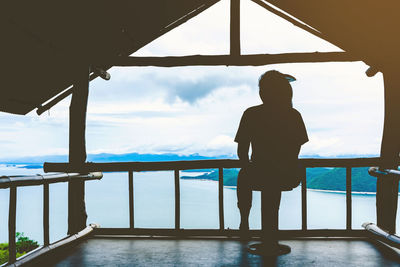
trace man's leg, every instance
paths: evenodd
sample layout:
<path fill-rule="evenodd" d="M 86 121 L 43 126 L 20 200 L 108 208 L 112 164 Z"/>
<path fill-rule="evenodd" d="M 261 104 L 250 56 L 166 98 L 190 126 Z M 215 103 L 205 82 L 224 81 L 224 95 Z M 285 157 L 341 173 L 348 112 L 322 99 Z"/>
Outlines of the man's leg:
<path fill-rule="evenodd" d="M 242 230 L 247 230 L 249 229 L 249 225 L 248 220 L 250 211 L 252 204 L 252 197 L 251 178 L 247 175 L 245 170 L 241 169 L 239 172 L 238 176 L 237 187 L 237 197 L 238 201 L 237 204 L 240 212 L 241 220 L 240 226 L 239 229 Z"/>
<path fill-rule="evenodd" d="M 268 189 L 262 190 L 262 237 L 263 243 L 267 246 L 272 246 L 270 247 L 276 246 L 278 242 L 278 238 L 277 234 L 278 232 L 278 228 L 279 208 L 281 197 L 281 191 L 272 188 Z"/>

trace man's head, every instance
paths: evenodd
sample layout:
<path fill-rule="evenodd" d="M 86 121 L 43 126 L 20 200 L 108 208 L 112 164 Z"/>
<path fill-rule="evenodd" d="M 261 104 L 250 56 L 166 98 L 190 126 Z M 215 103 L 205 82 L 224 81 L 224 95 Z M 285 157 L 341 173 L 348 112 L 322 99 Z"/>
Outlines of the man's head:
<path fill-rule="evenodd" d="M 279 107 L 292 107 L 292 97 L 293 95 L 292 88 L 289 82 L 297 80 L 293 76 L 286 74 L 281 73 L 275 70 L 271 70 L 264 73 L 259 79 L 259 93 L 260 97 L 264 104 Z"/>

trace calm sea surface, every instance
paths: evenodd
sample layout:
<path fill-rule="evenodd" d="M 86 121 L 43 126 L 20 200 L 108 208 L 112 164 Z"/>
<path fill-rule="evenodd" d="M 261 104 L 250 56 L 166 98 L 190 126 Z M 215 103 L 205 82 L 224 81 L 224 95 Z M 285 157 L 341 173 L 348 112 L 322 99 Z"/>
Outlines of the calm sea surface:
<path fill-rule="evenodd" d="M 134 195 L 135 227 L 174 228 L 174 177 L 173 172 L 145 172 L 143 173 L 134 173 Z M 86 181 L 86 201 L 88 217 L 88 223 L 96 222 L 103 227 L 129 227 L 128 203 L 128 173 L 105 173 L 102 181 Z M 218 211 L 218 183 L 213 181 L 187 180 L 181 180 L 181 228 L 219 228 Z M 321 228 L 328 229 L 344 229 L 346 222 L 346 203 L 345 194 L 341 193 L 320 192 L 308 190 L 307 194 L 308 216 L 308 228 L 313 229 Z M 42 186 L 18 187 L 17 196 L 17 232 L 23 232 L 32 239 L 43 242 L 42 217 L 43 193 Z M 64 237 L 67 231 L 67 183 L 50 184 L 50 237 L 52 242 Z M 279 223 L 281 229 L 301 229 L 301 202 L 300 187 L 292 191 L 283 193 L 280 212 L 280 219 Z M 353 194 L 352 200 L 353 214 L 353 228 L 360 229 L 363 222 L 376 222 L 375 195 Z M 239 214 L 236 204 L 236 188 L 224 187 L 225 228 L 237 229 L 239 224 Z M 9 189 L 0 189 L 0 242 L 7 242 L 8 208 Z M 253 204 L 250 221 L 250 227 L 254 229 L 260 229 L 261 225 L 260 200 L 260 192 L 254 192 Z M 40 173 L 42 169 L 26 169 L 0 165 L 0 175 L 23 175 Z M 400 219 L 397 219 L 397 229 L 400 229 Z M 184 173 L 184 175 L 198 175 L 198 173 Z"/>

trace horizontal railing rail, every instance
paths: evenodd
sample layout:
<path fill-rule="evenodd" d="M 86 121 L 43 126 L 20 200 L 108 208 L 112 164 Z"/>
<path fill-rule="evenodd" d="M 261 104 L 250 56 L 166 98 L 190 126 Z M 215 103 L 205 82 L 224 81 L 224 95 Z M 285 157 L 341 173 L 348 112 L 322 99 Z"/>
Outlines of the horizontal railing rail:
<path fill-rule="evenodd" d="M 400 179 L 400 170 L 388 169 L 381 169 L 377 167 L 371 167 L 368 171 L 368 173 L 372 176 L 377 177 L 381 177 L 387 175 L 394 176 L 399 179 Z"/>
<path fill-rule="evenodd" d="M 25 176 L 0 176 L 0 189 L 8 188 L 12 186 L 23 186 L 42 185 L 46 183 L 48 184 L 53 183 L 65 182 L 73 180 L 94 180 L 102 178 L 102 172 L 95 172 L 87 174 L 71 173 L 60 173 L 41 175 L 41 174 Z"/>
<path fill-rule="evenodd" d="M 94 232 L 99 226 L 95 224 L 89 224 L 86 228 L 75 234 L 66 237 L 57 241 L 46 246 L 40 246 L 37 248 L 20 257 L 15 264 L 8 264 L 1 265 L 1 267 L 6 266 L 14 266 L 12 267 L 21 266 L 46 266 L 49 264 L 47 256 L 51 257 L 50 254 L 54 254 L 78 243 L 94 233 Z"/>
<path fill-rule="evenodd" d="M 16 218 L 17 196 L 17 187 L 26 186 L 43 185 L 43 230 L 44 248 L 50 245 L 49 223 L 49 184 L 54 183 L 65 182 L 73 180 L 88 180 L 101 179 L 103 176 L 101 172 L 97 172 L 95 173 L 82 174 L 76 173 L 65 173 L 41 175 L 25 176 L 4 176 L 0 177 L 0 189 L 9 188 L 10 191 L 9 196 L 9 206 L 8 229 L 8 242 L 9 257 L 8 264 L 13 264 L 16 260 Z"/>

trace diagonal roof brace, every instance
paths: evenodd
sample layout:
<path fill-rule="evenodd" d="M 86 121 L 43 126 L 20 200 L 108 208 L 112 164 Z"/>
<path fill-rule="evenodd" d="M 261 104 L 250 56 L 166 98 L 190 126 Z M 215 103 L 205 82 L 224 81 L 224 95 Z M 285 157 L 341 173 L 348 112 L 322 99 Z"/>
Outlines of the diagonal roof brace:
<path fill-rule="evenodd" d="M 323 36 L 321 32 L 298 20 L 280 11 L 275 7 L 273 5 L 262 0 L 250 0 L 272 13 L 282 18 L 296 26 L 320 38 L 328 42 L 331 42 Z"/>

